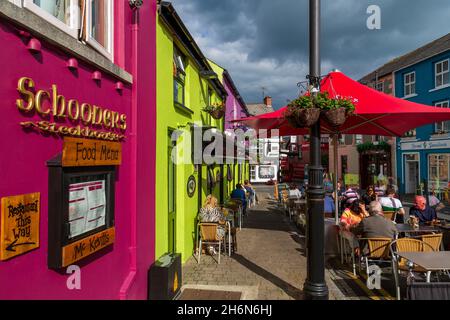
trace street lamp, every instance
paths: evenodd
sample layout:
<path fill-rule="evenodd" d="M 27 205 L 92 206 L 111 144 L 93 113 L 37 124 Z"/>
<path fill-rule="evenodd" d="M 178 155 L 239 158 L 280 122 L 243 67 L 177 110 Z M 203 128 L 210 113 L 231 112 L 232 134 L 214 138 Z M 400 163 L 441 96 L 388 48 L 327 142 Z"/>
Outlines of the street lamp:
<path fill-rule="evenodd" d="M 311 300 L 328 300 L 328 289 L 325 280 L 324 229 L 324 200 L 325 192 L 323 184 L 323 170 L 321 160 L 321 145 L 320 120 L 310 128 L 310 162 L 309 171 L 308 202 L 307 227 L 306 236 L 307 246 L 306 250 L 307 254 L 307 278 L 304 285 L 303 291 L 306 299 Z M 310 26 L 310 73 L 308 77 L 310 84 L 312 97 L 317 95 L 320 90 L 320 76 L 321 72 L 320 57 L 320 0 L 309 0 Z"/>

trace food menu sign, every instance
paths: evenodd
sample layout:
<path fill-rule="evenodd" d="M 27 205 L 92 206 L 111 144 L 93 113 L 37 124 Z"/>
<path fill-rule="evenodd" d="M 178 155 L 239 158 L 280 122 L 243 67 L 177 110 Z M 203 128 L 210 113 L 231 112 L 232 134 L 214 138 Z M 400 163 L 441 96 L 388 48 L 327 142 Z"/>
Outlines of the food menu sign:
<path fill-rule="evenodd" d="M 91 182 L 71 184 L 69 186 L 69 218 L 70 232 L 69 239 L 72 239 L 78 236 L 106 225 L 106 197 L 105 180 L 100 180 Z"/>
<path fill-rule="evenodd" d="M 0 253 L 0 260 L 4 261 L 25 253 L 30 251 L 39 247 L 39 231 L 40 209 L 40 192 L 30 194 L 1 198 L 1 212 Z"/>

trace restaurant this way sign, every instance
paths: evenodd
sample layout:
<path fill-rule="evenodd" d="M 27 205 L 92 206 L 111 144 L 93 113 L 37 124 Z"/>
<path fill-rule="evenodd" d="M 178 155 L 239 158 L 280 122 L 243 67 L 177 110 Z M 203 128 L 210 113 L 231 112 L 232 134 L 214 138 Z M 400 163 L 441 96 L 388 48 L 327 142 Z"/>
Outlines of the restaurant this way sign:
<path fill-rule="evenodd" d="M 9 197 L 5 197 L 1 199 L 1 216 L 0 249 L 0 260 L 4 261 L 30 251 L 39 247 L 39 232 L 40 210 L 40 193 L 34 193 L 30 194 Z"/>

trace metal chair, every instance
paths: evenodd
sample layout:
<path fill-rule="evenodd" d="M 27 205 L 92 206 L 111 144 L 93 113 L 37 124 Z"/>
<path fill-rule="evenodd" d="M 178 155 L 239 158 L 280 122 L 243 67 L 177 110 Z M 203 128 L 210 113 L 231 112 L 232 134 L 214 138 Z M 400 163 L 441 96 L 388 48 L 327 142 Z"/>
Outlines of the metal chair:
<path fill-rule="evenodd" d="M 199 223 L 199 231 L 200 233 L 198 251 L 198 264 L 200 264 L 201 257 L 202 251 L 202 244 L 213 245 L 218 245 L 218 264 L 220 264 L 221 249 L 222 241 L 224 241 L 224 237 L 219 238 L 217 234 L 217 229 L 219 225 L 216 223 Z M 226 244 L 225 247 L 226 249 Z"/>
<path fill-rule="evenodd" d="M 432 273 L 423 269 L 418 266 L 412 265 L 408 265 L 406 260 L 398 256 L 398 252 L 426 252 L 435 251 L 433 247 L 429 244 L 421 240 L 416 239 L 412 238 L 401 238 L 403 239 L 398 239 L 392 242 L 389 247 L 391 253 L 392 261 L 392 270 L 394 278 L 396 289 L 396 294 L 397 300 L 401 300 L 400 286 L 399 281 L 399 276 L 401 273 L 401 271 L 425 273 L 427 277 L 427 281 L 429 281 Z"/>

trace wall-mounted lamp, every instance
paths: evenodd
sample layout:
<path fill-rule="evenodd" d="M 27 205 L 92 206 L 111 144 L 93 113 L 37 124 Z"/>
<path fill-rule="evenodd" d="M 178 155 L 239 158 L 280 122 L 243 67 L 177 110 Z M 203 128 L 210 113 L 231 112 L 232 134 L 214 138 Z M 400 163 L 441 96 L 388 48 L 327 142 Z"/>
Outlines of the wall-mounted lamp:
<path fill-rule="evenodd" d="M 139 9 L 143 4 L 143 0 L 129 0 L 129 4 L 132 9 Z"/>
<path fill-rule="evenodd" d="M 95 71 L 94 73 L 93 71 L 92 78 L 93 80 L 97 81 L 101 81 L 102 77 L 102 75 L 100 71 Z"/>
<path fill-rule="evenodd" d="M 203 70 L 199 72 L 201 73 L 200 74 L 202 78 L 209 79 L 218 79 L 218 76 L 214 71 L 210 70 Z"/>
<path fill-rule="evenodd" d="M 73 58 L 70 58 L 67 62 L 66 64 L 68 68 L 74 70 L 78 69 L 78 63 L 77 59 Z"/>
<path fill-rule="evenodd" d="M 115 87 L 116 90 L 118 91 L 122 91 L 124 87 L 124 85 L 121 81 L 117 81 L 119 82 L 116 82 Z"/>
<path fill-rule="evenodd" d="M 41 43 L 38 39 L 34 38 L 32 38 L 28 43 L 27 48 L 29 51 L 34 52 L 34 53 L 41 52 Z"/>

